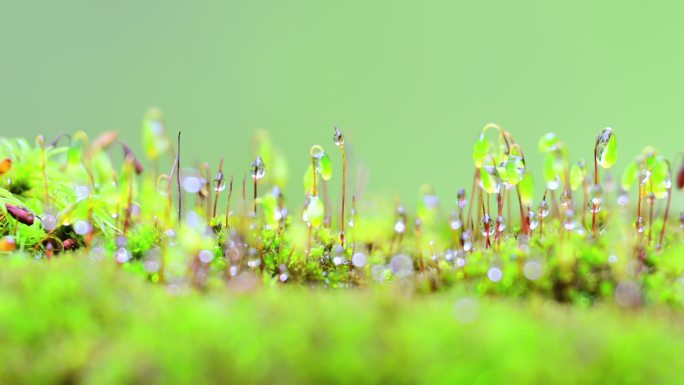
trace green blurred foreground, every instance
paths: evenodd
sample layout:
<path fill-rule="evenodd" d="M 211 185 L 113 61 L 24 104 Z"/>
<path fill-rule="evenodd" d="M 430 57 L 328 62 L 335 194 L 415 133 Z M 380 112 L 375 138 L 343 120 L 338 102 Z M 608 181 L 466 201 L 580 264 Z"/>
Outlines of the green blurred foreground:
<path fill-rule="evenodd" d="M 289 287 L 275 290 L 248 283 L 227 291 L 170 293 L 162 287 L 150 285 L 110 264 L 68 255 L 45 264 L 17 255 L 0 260 L 0 384 L 69 384 L 342 383 L 429 383 L 498 384 L 502 383 L 569 384 L 684 384 L 679 364 L 684 350 L 684 331 L 680 312 L 658 307 L 628 310 L 602 304 L 587 310 L 533 299 L 523 302 L 479 297 L 451 291 L 428 296 L 411 295 L 395 285 L 393 289 L 329 291 Z"/>

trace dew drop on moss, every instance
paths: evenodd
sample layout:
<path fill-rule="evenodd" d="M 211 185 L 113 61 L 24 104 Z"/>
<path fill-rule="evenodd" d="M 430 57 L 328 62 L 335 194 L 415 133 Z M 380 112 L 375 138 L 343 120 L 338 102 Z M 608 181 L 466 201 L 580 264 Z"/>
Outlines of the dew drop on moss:
<path fill-rule="evenodd" d="M 480 229 L 483 236 L 493 236 L 496 231 L 494 220 L 491 218 L 489 214 L 484 214 L 484 215 L 480 223 Z"/>

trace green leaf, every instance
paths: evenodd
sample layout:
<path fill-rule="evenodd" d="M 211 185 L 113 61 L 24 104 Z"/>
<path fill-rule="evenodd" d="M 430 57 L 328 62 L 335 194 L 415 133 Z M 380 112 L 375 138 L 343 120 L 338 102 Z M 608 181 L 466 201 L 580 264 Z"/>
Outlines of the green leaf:
<path fill-rule="evenodd" d="M 332 163 L 330 158 L 327 153 L 323 153 L 318 162 L 317 170 L 321 176 L 323 180 L 327 181 L 331 179 L 332 175 Z"/>
<path fill-rule="evenodd" d="M 316 196 L 309 197 L 309 203 L 307 207 L 303 216 L 304 221 L 311 225 L 312 227 L 317 228 L 321 226 L 323 222 L 325 213 L 325 209 L 324 204 L 320 198 Z"/>
<path fill-rule="evenodd" d="M 570 181 L 571 191 L 575 191 L 582 186 L 585 177 L 583 168 L 576 164 L 571 167 L 570 172 Z"/>
<path fill-rule="evenodd" d="M 551 152 L 556 150 L 558 145 L 560 141 L 558 137 L 557 137 L 555 133 L 547 133 L 539 140 L 538 145 L 538 150 L 542 153 L 546 153 Z"/>
<path fill-rule="evenodd" d="M 596 160 L 601 167 L 607 169 L 612 167 L 615 163 L 617 159 L 617 144 L 615 132 L 610 128 L 605 128 L 598 136 L 596 144 Z"/>
<path fill-rule="evenodd" d="M 521 200 L 525 206 L 531 206 L 533 202 L 534 188 L 534 181 L 531 173 L 524 173 L 524 175 L 518 186 Z"/>
<path fill-rule="evenodd" d="M 492 194 L 497 194 L 500 190 L 500 180 L 495 168 L 493 164 L 493 160 L 488 156 L 486 163 L 482 165 L 481 172 L 481 185 L 485 192 Z"/>
<path fill-rule="evenodd" d="M 473 160 L 476 167 L 480 168 L 484 163 L 487 157 L 489 151 L 492 145 L 483 132 L 473 146 Z"/>
<path fill-rule="evenodd" d="M 639 168 L 637 162 L 633 161 L 628 164 L 623 173 L 621 180 L 621 186 L 623 190 L 630 190 L 631 186 L 635 184 L 638 178 Z"/>

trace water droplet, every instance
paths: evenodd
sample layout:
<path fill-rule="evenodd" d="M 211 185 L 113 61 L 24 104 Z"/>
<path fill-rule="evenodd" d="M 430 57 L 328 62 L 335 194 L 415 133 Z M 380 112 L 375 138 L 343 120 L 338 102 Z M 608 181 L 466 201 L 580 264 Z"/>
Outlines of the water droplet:
<path fill-rule="evenodd" d="M 265 165 L 261 157 L 259 156 L 258 156 L 251 166 L 251 172 L 252 178 L 254 178 L 258 180 L 263 178 L 265 175 Z"/>
<path fill-rule="evenodd" d="M 467 204 L 465 189 L 461 188 L 462 189 L 459 189 L 457 197 L 457 204 L 460 209 L 463 210 Z"/>
<path fill-rule="evenodd" d="M 452 262 L 454 258 L 455 254 L 452 249 L 447 249 L 445 253 L 445 260 L 448 262 Z"/>
<path fill-rule="evenodd" d="M 398 254 L 392 258 L 390 262 L 389 267 L 394 275 L 400 278 L 406 277 L 412 274 L 413 270 L 413 261 L 407 256 L 403 254 Z"/>
<path fill-rule="evenodd" d="M 193 176 L 189 176 L 182 179 L 182 186 L 185 191 L 192 194 L 198 193 L 201 189 L 202 185 L 200 178 Z"/>
<path fill-rule="evenodd" d="M 573 217 L 574 217 L 574 212 L 571 210 L 567 210 L 565 216 L 564 224 L 564 228 L 569 231 L 573 230 L 576 226 L 576 222 Z"/>
<path fill-rule="evenodd" d="M 127 243 L 128 245 L 128 240 L 126 236 L 122 235 L 121 235 L 116 238 L 116 243 L 117 247 L 121 248 L 122 247 L 126 247 Z"/>
<path fill-rule="evenodd" d="M 343 134 L 339 128 L 338 127 L 334 127 L 334 134 L 333 139 L 336 146 L 341 147 L 343 146 L 344 142 L 344 138 Z"/>
<path fill-rule="evenodd" d="M 237 265 L 231 265 L 230 269 L 229 270 L 230 276 L 233 277 L 237 276 L 239 272 L 239 269 Z"/>
<path fill-rule="evenodd" d="M 45 214 L 42 218 L 42 225 L 44 230 L 49 232 L 56 228 L 57 224 L 57 220 L 55 216 L 51 214 Z"/>
<path fill-rule="evenodd" d="M 618 257 L 615 255 L 609 255 L 608 259 L 608 263 L 613 264 L 618 262 Z"/>
<path fill-rule="evenodd" d="M 649 170 L 643 169 L 645 170 L 641 170 L 639 174 L 639 184 L 642 185 L 646 185 L 648 181 L 649 181 L 651 176 L 651 172 Z"/>
<path fill-rule="evenodd" d="M 450 223 L 450 225 L 451 229 L 455 231 L 460 229 L 461 228 L 463 224 L 460 219 L 456 218 L 453 218 Z"/>
<path fill-rule="evenodd" d="M 539 215 L 542 219 L 547 217 L 549 215 L 549 211 L 548 206 L 546 200 L 542 200 L 540 203 L 539 210 Z"/>
<path fill-rule="evenodd" d="M 567 191 L 569 190 L 564 190 L 560 197 L 560 202 L 562 206 L 567 207 L 569 206 L 572 200 L 571 194 Z"/>
<path fill-rule="evenodd" d="M 338 266 L 344 263 L 345 262 L 345 258 L 341 256 L 338 255 L 338 256 L 333 257 L 333 264 L 336 266 Z"/>
<path fill-rule="evenodd" d="M 480 229 L 483 236 L 493 236 L 496 230 L 495 226 L 494 221 L 489 215 L 490 214 L 484 214 L 484 215 L 480 223 Z"/>
<path fill-rule="evenodd" d="M 222 192 L 226 187 L 226 185 L 223 173 L 219 171 L 214 179 L 213 184 L 214 191 L 218 192 Z"/>
<path fill-rule="evenodd" d="M 505 220 L 503 216 L 498 216 L 497 221 L 498 226 L 498 230 L 499 232 L 503 232 L 505 230 L 506 226 Z"/>
<path fill-rule="evenodd" d="M 152 274 L 158 272 L 160 268 L 160 264 L 158 261 L 154 260 L 147 260 L 143 263 L 143 267 L 145 271 Z"/>
<path fill-rule="evenodd" d="M 128 262 L 130 259 L 130 255 L 127 249 L 123 247 L 121 247 L 116 251 L 115 258 L 117 262 L 122 264 Z"/>
<path fill-rule="evenodd" d="M 542 266 L 539 262 L 535 261 L 527 261 L 524 266 L 523 269 L 524 276 L 529 280 L 537 280 L 543 275 L 543 270 Z"/>
<path fill-rule="evenodd" d="M 646 222 L 644 218 L 640 216 L 636 219 L 635 223 L 635 227 L 638 233 L 642 233 L 645 231 L 646 227 Z"/>
<path fill-rule="evenodd" d="M 279 281 L 282 282 L 286 282 L 289 278 L 289 273 L 287 272 L 282 272 L 284 273 L 279 274 Z"/>
<path fill-rule="evenodd" d="M 655 194 L 652 192 L 651 192 L 647 195 L 646 199 L 649 204 L 653 204 L 655 201 Z"/>
<path fill-rule="evenodd" d="M 456 266 L 460 268 L 464 267 L 466 264 L 466 260 L 464 257 L 460 256 L 456 258 Z"/>
<path fill-rule="evenodd" d="M 488 279 L 493 282 L 500 282 L 503 276 L 503 273 L 500 268 L 496 267 L 493 267 L 488 270 L 487 275 Z"/>
<path fill-rule="evenodd" d="M 549 190 L 557 190 L 560 186 L 560 180 L 559 176 L 556 176 L 554 180 L 547 182 L 547 186 Z"/>
<path fill-rule="evenodd" d="M 214 254 L 211 250 L 203 249 L 198 253 L 198 257 L 201 262 L 207 264 L 209 264 L 214 258 Z"/>
<path fill-rule="evenodd" d="M 403 234 L 404 233 L 406 229 L 406 225 L 403 219 L 399 219 L 395 224 L 394 227 L 394 231 L 399 234 Z"/>
<path fill-rule="evenodd" d="M 360 252 L 358 252 L 353 254 L 352 259 L 352 264 L 357 267 L 363 267 L 366 265 L 367 261 L 366 255 Z"/>
<path fill-rule="evenodd" d="M 423 197 L 423 201 L 426 207 L 431 209 L 436 207 L 439 203 L 439 199 L 437 195 L 431 194 L 425 194 Z"/>
<path fill-rule="evenodd" d="M 466 252 L 470 252 L 468 251 L 472 250 L 473 245 L 471 241 L 465 241 L 463 245 L 463 250 Z"/>
<path fill-rule="evenodd" d="M 261 263 L 260 259 L 252 259 L 247 262 L 247 264 L 250 268 L 254 268 L 258 267 Z"/>
<path fill-rule="evenodd" d="M 629 197 L 628 193 L 624 190 L 621 190 L 619 194 L 617 199 L 617 203 L 618 205 L 623 207 L 627 205 L 629 202 Z"/>
<path fill-rule="evenodd" d="M 537 218 L 537 214 L 533 211 L 529 211 L 529 226 L 531 230 L 535 230 L 539 225 L 539 222 Z"/>
<path fill-rule="evenodd" d="M 77 201 L 81 201 L 89 197 L 90 193 L 90 187 L 86 185 L 80 185 L 75 187 L 75 192 Z"/>
<path fill-rule="evenodd" d="M 73 226 L 74 231 L 76 234 L 83 235 L 88 234 L 91 230 L 91 225 L 86 221 L 80 220 L 76 222 L 75 222 Z"/>

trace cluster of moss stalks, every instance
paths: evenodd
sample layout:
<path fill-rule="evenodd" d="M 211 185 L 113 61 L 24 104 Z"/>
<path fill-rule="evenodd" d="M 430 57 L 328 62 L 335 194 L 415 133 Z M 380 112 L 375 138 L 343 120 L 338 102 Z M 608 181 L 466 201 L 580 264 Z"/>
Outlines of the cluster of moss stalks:
<path fill-rule="evenodd" d="M 485 126 L 473 147 L 474 178 L 471 190 L 455 189 L 454 206 L 440 204 L 432 187 L 424 184 L 416 211 L 410 214 L 397 199 L 390 208 L 365 209 L 361 198 L 347 196 L 347 162 L 343 132 L 334 127 L 332 153 L 317 144 L 311 147 L 303 180 L 306 194 L 304 207 L 288 208 L 280 188 L 287 182 L 288 168 L 281 154 L 264 132 L 255 136 L 255 160 L 229 174 L 221 159 L 214 170 L 210 163 L 189 165 L 181 155 L 181 133 L 171 138 L 159 110 L 150 110 L 143 120 L 142 135 L 147 169 L 137 154 L 112 131 L 91 140 L 84 132 L 60 136 L 49 142 L 41 135 L 32 143 L 24 139 L 0 140 L 0 251 L 48 261 L 69 254 L 120 267 L 172 291 L 226 287 L 242 291 L 256 286 L 301 285 L 331 288 L 399 284 L 421 293 L 456 286 L 473 293 L 520 297 L 532 295 L 585 304 L 607 299 L 628 307 L 650 302 L 684 303 L 684 265 L 682 237 L 682 216 L 670 215 L 672 195 L 684 185 L 684 170 L 673 172 L 670 162 L 649 146 L 628 165 L 618 182 L 609 173 L 617 158 L 616 132 L 606 127 L 593 142 L 593 160 L 572 162 L 567 148 L 556 134 L 546 134 L 537 145 L 544 155 L 543 174 L 536 187 L 522 148 L 510 133 L 493 124 Z M 333 202 L 328 193 L 328 182 L 333 176 L 333 168 L 341 168 L 341 200 Z"/>

